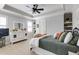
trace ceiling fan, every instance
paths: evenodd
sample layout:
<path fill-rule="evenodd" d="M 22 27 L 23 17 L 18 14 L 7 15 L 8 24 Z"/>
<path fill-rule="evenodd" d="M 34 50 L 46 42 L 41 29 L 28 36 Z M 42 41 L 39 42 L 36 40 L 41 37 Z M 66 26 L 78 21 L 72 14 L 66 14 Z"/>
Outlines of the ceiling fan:
<path fill-rule="evenodd" d="M 40 11 L 43 11 L 45 9 L 43 8 L 38 8 L 39 5 L 38 4 L 34 4 L 32 8 L 31 8 L 33 13 L 39 13 L 40 15 Z M 25 6 L 29 8 L 31 7 L 29 6 Z"/>

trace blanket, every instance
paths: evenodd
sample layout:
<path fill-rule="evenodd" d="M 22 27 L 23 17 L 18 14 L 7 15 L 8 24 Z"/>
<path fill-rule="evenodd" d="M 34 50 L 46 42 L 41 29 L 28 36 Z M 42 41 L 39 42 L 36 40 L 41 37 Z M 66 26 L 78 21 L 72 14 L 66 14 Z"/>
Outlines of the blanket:
<path fill-rule="evenodd" d="M 39 38 L 32 38 L 30 42 L 30 48 L 38 47 L 39 45 Z"/>
<path fill-rule="evenodd" d="M 30 41 L 30 48 L 39 47 L 39 40 L 44 38 L 48 36 L 49 35 L 45 35 L 37 38 L 32 38 Z"/>

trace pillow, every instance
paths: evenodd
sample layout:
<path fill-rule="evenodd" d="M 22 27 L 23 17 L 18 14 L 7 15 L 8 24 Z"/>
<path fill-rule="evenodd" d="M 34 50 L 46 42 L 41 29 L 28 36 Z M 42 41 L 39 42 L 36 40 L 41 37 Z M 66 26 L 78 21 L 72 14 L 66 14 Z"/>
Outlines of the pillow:
<path fill-rule="evenodd" d="M 58 35 L 57 39 L 59 39 L 62 33 L 61 31 Z"/>
<path fill-rule="evenodd" d="M 79 28 L 75 27 L 72 32 L 73 34 L 73 36 L 79 36 Z"/>
<path fill-rule="evenodd" d="M 75 45 L 77 45 L 78 37 L 79 36 L 74 36 L 76 37 L 73 37 L 71 41 L 70 40 L 69 44 L 77 46 Z"/>
<path fill-rule="evenodd" d="M 63 32 L 56 32 L 54 35 L 55 40 L 56 39 L 60 39 L 59 38 L 62 33 Z"/>
<path fill-rule="evenodd" d="M 56 32 L 53 36 L 56 40 L 57 36 L 56 33 L 57 35 L 57 33 Z"/>
<path fill-rule="evenodd" d="M 60 37 L 59 40 L 60 42 L 64 42 L 65 37 L 68 32 L 63 32 Z"/>
<path fill-rule="evenodd" d="M 79 40 L 78 38 L 77 45 L 79 48 Z"/>
<path fill-rule="evenodd" d="M 67 34 L 64 40 L 64 43 L 69 43 L 71 41 L 72 37 L 73 37 L 71 32 L 67 33 Z"/>

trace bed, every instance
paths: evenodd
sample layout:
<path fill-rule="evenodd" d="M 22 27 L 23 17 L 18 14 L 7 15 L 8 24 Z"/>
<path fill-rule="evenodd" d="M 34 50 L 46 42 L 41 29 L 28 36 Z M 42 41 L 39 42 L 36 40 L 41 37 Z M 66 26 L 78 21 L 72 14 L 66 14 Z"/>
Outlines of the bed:
<path fill-rule="evenodd" d="M 41 54 L 46 55 L 52 55 L 50 54 L 54 55 L 52 54 L 56 55 L 54 54 L 59 55 L 68 55 L 68 53 L 69 49 L 71 51 L 75 51 L 73 52 L 77 51 L 77 48 L 74 46 L 69 45 L 64 43 L 59 42 L 58 40 L 54 39 L 52 35 L 49 36 L 39 40 L 39 47 L 36 47 L 32 49 L 32 51 L 38 53 L 36 54 L 40 54 L 43 55 Z"/>

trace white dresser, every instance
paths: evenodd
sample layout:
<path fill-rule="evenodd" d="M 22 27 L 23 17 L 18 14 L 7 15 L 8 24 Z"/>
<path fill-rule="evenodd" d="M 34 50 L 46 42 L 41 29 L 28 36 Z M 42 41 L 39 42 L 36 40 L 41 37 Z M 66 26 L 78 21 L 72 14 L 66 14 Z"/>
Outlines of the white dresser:
<path fill-rule="evenodd" d="M 27 39 L 27 35 L 24 34 L 28 33 L 26 31 L 18 30 L 19 31 L 14 31 L 10 32 L 10 42 L 12 43 L 22 40 Z"/>

